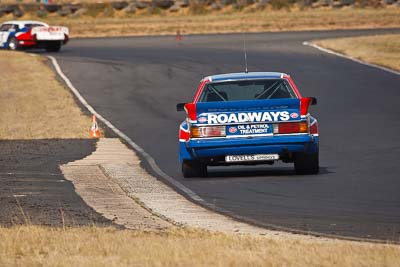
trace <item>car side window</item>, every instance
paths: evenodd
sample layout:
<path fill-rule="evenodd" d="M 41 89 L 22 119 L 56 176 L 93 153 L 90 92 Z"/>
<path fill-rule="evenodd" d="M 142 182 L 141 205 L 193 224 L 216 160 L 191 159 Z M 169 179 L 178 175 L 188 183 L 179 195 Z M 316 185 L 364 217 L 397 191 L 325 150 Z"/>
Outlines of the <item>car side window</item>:
<path fill-rule="evenodd" d="M 9 30 L 10 31 L 17 31 L 15 32 L 19 31 L 19 26 L 17 24 L 13 24 L 13 26 L 12 24 Z"/>
<path fill-rule="evenodd" d="M 8 32 L 12 25 L 10 24 L 4 24 L 0 26 L 0 31 L 4 32 Z"/>
<path fill-rule="evenodd" d="M 34 24 L 31 23 L 23 25 L 28 28 L 38 27 L 42 27 L 46 25 L 38 24 L 34 23 L 36 24 Z"/>

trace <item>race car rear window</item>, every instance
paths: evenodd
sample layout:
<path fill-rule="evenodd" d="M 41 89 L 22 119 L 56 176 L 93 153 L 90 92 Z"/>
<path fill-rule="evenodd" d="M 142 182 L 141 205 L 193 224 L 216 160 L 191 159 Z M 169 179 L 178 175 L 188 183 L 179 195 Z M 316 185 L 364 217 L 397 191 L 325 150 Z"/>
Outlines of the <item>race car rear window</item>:
<path fill-rule="evenodd" d="M 290 84 L 284 79 L 266 79 L 264 80 L 253 80 L 235 81 L 212 83 L 207 84 L 200 95 L 199 102 L 231 101 L 271 99 L 284 98 L 297 98 Z"/>
<path fill-rule="evenodd" d="M 2 26 L 1 24 L 0 31 L 8 31 L 11 26 L 10 24 L 3 24 Z"/>
<path fill-rule="evenodd" d="M 15 29 L 15 30 L 17 29 L 16 25 L 12 24 L 4 24 L 0 27 L 0 31 L 10 31 L 11 29 Z"/>
<path fill-rule="evenodd" d="M 31 23 L 29 24 L 25 24 L 25 27 L 30 28 L 37 27 L 41 27 L 46 25 L 40 24 L 34 23 L 36 24 Z"/>

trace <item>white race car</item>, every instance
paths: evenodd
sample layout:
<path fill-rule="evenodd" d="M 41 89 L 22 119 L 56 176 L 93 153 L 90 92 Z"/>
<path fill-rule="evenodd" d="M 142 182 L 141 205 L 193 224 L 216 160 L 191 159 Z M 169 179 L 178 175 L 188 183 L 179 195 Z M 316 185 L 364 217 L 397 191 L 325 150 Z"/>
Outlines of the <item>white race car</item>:
<path fill-rule="evenodd" d="M 45 23 L 37 21 L 7 21 L 0 25 L 0 47 L 12 50 L 19 50 L 33 48 L 42 48 L 49 52 L 58 52 L 61 48 L 61 46 L 66 44 L 69 40 L 69 31 L 67 27 L 57 26 L 50 26 Z"/>

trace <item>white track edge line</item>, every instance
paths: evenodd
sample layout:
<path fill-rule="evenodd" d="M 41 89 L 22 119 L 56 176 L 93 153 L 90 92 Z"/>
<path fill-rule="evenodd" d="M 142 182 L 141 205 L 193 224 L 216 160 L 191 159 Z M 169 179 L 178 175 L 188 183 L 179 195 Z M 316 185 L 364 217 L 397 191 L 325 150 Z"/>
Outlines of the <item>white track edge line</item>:
<path fill-rule="evenodd" d="M 188 195 L 191 198 L 195 201 L 200 202 L 205 202 L 203 199 L 191 190 L 171 177 L 169 176 L 160 169 L 153 158 L 138 145 L 134 142 L 125 134 L 117 128 L 109 121 L 100 114 L 91 106 L 74 86 L 70 80 L 66 76 L 62 71 L 56 59 L 52 56 L 47 56 L 51 61 L 55 69 L 60 77 L 62 78 L 69 88 L 82 104 L 87 108 L 89 112 L 93 114 L 116 134 L 130 145 L 134 150 L 142 155 L 146 160 L 153 170 L 159 175 Z"/>
<path fill-rule="evenodd" d="M 394 70 L 389 68 L 374 64 L 366 62 L 362 60 L 349 56 L 342 54 L 326 48 L 324 48 L 314 43 L 305 41 L 305 42 L 302 43 L 303 45 L 312 47 L 324 52 L 330 54 L 347 59 L 358 63 L 364 65 L 382 70 L 393 74 L 400 75 L 400 72 Z"/>

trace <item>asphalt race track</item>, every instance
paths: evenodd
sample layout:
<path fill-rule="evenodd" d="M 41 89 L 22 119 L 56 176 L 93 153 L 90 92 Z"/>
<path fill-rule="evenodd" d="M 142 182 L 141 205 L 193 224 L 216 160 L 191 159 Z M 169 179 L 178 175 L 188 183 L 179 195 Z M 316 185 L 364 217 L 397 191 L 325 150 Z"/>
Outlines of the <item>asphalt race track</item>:
<path fill-rule="evenodd" d="M 321 38 L 379 33 L 384 31 L 348 31 L 247 34 L 249 71 L 281 71 L 291 75 L 304 96 L 314 96 L 318 98 L 318 105 L 312 107 L 311 112 L 319 119 L 320 133 L 320 157 L 321 171 L 319 175 L 305 176 L 295 176 L 292 164 L 277 164 L 273 166 L 210 168 L 210 178 L 194 179 L 182 179 L 178 158 L 178 126 L 185 114 L 174 111 L 176 103 L 191 100 L 200 79 L 211 74 L 244 71 L 243 34 L 196 36 L 184 36 L 182 42 L 177 42 L 173 36 L 73 40 L 56 56 L 64 72 L 92 106 L 151 155 L 163 171 L 192 190 L 217 209 L 264 226 L 277 226 L 299 230 L 351 237 L 400 241 L 400 125 L 398 104 L 400 100 L 400 76 L 319 51 L 313 48 L 301 45 L 303 41 Z"/>

